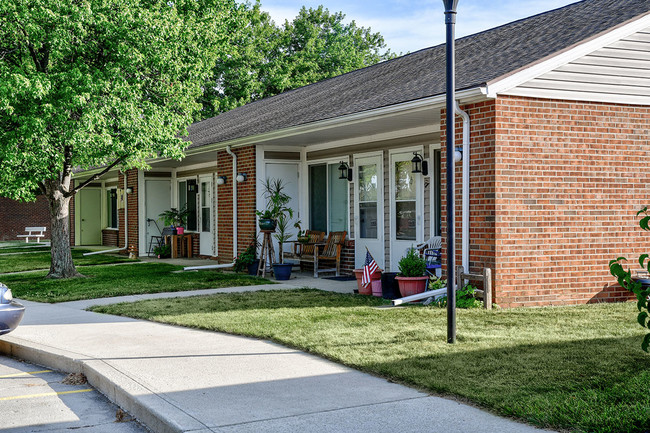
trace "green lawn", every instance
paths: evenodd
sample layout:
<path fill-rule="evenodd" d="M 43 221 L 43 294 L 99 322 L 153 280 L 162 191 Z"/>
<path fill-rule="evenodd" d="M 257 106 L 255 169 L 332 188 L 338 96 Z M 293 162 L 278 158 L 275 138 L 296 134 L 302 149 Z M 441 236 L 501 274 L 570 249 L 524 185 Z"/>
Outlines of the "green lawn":
<path fill-rule="evenodd" d="M 6 247 L 0 247 L 0 254 L 20 253 L 41 252 L 46 252 L 50 251 L 50 246 L 8 246 Z"/>
<path fill-rule="evenodd" d="M 199 289 L 268 284 L 267 280 L 260 278 L 208 270 L 192 272 L 182 272 L 183 267 L 160 263 L 136 263 L 113 266 L 95 266 L 81 269 L 86 278 L 78 278 L 62 280 L 48 280 L 44 278 L 47 272 L 38 272 L 0 276 L 0 280 L 12 289 L 13 297 L 33 301 L 51 303 L 138 294 L 183 291 Z"/>
<path fill-rule="evenodd" d="M 258 292 L 148 301 L 93 308 L 95 311 L 268 339 L 313 353 L 359 369 L 438 394 L 456 396 L 503 415 L 514 417 L 542 427 L 593 432 L 648 432 L 650 428 L 650 356 L 639 349 L 644 330 L 636 323 L 635 304 L 603 304 L 586 306 L 497 310 L 458 310 L 458 343 L 453 345 L 446 344 L 446 310 L 431 307 L 379 308 L 385 301 L 371 297 L 303 290 Z"/>
<path fill-rule="evenodd" d="M 42 251 L 40 252 L 31 252 L 24 254 L 20 254 L 0 255 L 0 274 L 4 273 L 43 269 L 50 269 L 51 256 L 49 251 Z M 83 256 L 84 253 L 90 252 L 90 250 L 84 249 L 72 249 L 72 255 L 74 263 L 78 266 L 104 264 L 126 262 L 131 262 L 135 261 L 126 256 L 110 255 L 102 254 L 87 256 Z M 1 253 L 5 249 L 0 249 Z"/>

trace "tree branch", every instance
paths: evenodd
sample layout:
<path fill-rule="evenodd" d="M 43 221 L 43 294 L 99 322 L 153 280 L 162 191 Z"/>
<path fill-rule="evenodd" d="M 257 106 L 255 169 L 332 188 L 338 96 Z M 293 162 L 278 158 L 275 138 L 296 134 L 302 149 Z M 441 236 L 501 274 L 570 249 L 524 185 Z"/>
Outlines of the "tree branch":
<path fill-rule="evenodd" d="M 94 175 L 68 192 L 63 195 L 66 197 L 70 197 L 77 193 L 78 191 L 86 186 L 92 182 L 97 180 L 100 178 L 114 167 L 120 163 L 123 162 L 126 157 L 121 157 L 116 160 L 99 173 Z"/>

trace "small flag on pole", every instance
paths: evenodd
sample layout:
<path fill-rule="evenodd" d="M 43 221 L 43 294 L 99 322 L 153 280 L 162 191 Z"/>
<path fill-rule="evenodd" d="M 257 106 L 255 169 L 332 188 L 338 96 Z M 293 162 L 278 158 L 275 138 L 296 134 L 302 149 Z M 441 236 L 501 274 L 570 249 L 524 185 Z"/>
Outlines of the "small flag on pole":
<path fill-rule="evenodd" d="M 368 249 L 367 250 L 365 264 L 363 269 L 362 282 L 361 280 L 363 286 L 367 286 L 371 281 L 371 275 L 377 272 L 378 266 Z"/>

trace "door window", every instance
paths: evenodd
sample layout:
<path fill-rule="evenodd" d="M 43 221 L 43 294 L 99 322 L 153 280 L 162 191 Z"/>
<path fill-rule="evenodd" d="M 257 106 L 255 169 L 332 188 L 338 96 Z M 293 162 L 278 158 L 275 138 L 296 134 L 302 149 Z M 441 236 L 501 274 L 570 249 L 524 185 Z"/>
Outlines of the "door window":
<path fill-rule="evenodd" d="M 416 187 L 414 175 L 411 171 L 411 161 L 394 161 L 394 167 L 395 197 L 394 216 L 395 226 L 394 228 L 397 240 L 416 240 Z"/>
<path fill-rule="evenodd" d="M 377 239 L 378 235 L 378 208 L 377 204 L 378 196 L 378 173 L 376 164 L 359 165 L 358 172 L 359 179 L 358 186 L 359 208 L 359 237 Z"/>
<path fill-rule="evenodd" d="M 210 201 L 211 193 L 211 186 L 209 182 L 201 182 L 201 193 L 200 197 L 201 205 L 201 232 L 211 232 L 211 199 Z"/>

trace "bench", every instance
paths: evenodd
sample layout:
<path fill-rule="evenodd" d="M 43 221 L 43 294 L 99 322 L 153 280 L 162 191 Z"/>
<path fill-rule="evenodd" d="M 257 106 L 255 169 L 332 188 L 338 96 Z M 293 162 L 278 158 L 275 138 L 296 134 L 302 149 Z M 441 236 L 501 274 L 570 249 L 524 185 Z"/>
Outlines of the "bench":
<path fill-rule="evenodd" d="M 25 238 L 25 242 L 28 243 L 30 238 L 36 238 L 38 244 L 39 242 L 40 244 L 40 238 L 41 238 L 45 237 L 44 232 L 46 231 L 46 227 L 26 227 L 25 230 L 28 233 L 26 234 L 17 235 L 18 238 Z"/>

